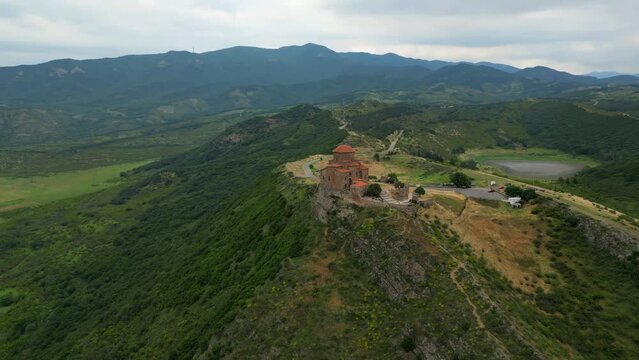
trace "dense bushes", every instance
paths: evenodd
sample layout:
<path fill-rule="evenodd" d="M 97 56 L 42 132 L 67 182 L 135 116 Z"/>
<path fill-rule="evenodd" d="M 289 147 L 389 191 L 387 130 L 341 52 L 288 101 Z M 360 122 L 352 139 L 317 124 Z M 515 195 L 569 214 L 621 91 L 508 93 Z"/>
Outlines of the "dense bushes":
<path fill-rule="evenodd" d="M 450 175 L 450 182 L 456 186 L 462 188 L 469 188 L 472 186 L 472 182 L 471 178 L 467 175 L 463 173 L 459 172 L 456 172 Z"/>
<path fill-rule="evenodd" d="M 477 162 L 471 159 L 469 160 L 465 160 L 460 163 L 460 167 L 470 169 L 477 169 Z"/>
<path fill-rule="evenodd" d="M 549 238 L 535 243 L 536 247 L 543 247 L 549 253 L 550 265 L 553 271 L 542 275 L 548 287 L 544 290 L 539 288 L 534 296 L 535 305 L 544 312 L 527 313 L 528 321 L 571 348 L 585 358 L 609 359 L 628 358 L 636 358 L 639 354 L 637 347 L 624 345 L 639 342 L 638 329 L 635 319 L 636 315 L 631 309 L 638 307 L 639 282 L 636 277 L 639 268 L 636 263 L 620 260 L 609 254 L 607 250 L 595 243 L 590 243 L 579 225 L 579 216 L 572 214 L 566 207 L 545 200 L 538 205 L 537 211 L 549 224 Z"/>
<path fill-rule="evenodd" d="M 561 150 L 569 153 L 593 156 L 602 159 L 613 159 L 639 153 L 639 144 L 636 140 L 639 136 L 639 127 L 636 120 L 629 117 L 620 115 L 612 116 L 586 110 L 574 104 L 558 101 L 545 101 L 536 103 L 528 108 L 523 114 L 522 123 L 536 144 L 542 146 Z"/>
<path fill-rule="evenodd" d="M 380 195 L 382 190 L 380 185 L 375 183 L 368 185 L 364 194 L 364 196 L 371 197 L 379 197 Z"/>
<path fill-rule="evenodd" d="M 0 281 L 0 289 L 8 287 L 8 281 L 26 295 L 13 304 L 10 317 L 0 317 L 0 358 L 165 358 L 170 352 L 174 358 L 191 358 L 195 352 L 205 348 L 211 336 L 232 319 L 257 286 L 274 277 L 285 258 L 301 256 L 318 234 L 319 227 L 314 223 L 307 189 L 296 186 L 275 170 L 280 163 L 331 150 L 344 136 L 328 112 L 304 106 L 267 118 L 256 118 L 229 129 L 215 141 L 192 152 L 148 166 L 145 172 L 134 175 L 145 178 L 118 192 L 114 189 L 48 207 L 40 207 L 16 213 L 2 224 L 2 233 L 13 233 L 18 242 L 14 248 L 0 254 L 0 266 L 7 276 Z M 224 142 L 231 134 L 247 134 L 240 143 Z M 161 179 L 166 171 L 178 174 L 172 184 Z M 14 267 L 23 260 L 24 267 Z"/>
<path fill-rule="evenodd" d="M 527 188 L 523 189 L 521 187 L 514 185 L 507 185 L 505 189 L 505 194 L 510 197 L 520 197 L 524 201 L 530 201 L 538 197 L 538 196 L 535 190 L 531 188 Z"/>
<path fill-rule="evenodd" d="M 399 181 L 398 179 L 398 175 L 394 173 L 388 173 L 386 177 L 386 182 L 392 184 L 394 184 Z"/>
<path fill-rule="evenodd" d="M 582 195 L 607 206 L 625 212 L 630 215 L 639 218 L 639 156 L 625 158 L 615 161 L 604 163 L 596 167 L 587 169 L 572 178 L 556 183 L 558 189 Z"/>
<path fill-rule="evenodd" d="M 517 197 L 521 196 L 522 190 L 519 186 L 511 185 L 507 185 L 504 190 L 506 195 L 510 197 Z"/>

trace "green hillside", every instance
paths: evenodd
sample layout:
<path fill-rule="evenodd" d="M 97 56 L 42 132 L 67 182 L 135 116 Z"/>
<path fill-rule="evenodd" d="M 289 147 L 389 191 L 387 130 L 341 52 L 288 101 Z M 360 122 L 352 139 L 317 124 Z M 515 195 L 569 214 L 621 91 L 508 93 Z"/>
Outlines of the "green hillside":
<path fill-rule="evenodd" d="M 317 44 L 269 49 L 238 47 L 200 54 L 181 52 L 90 60 L 63 59 L 33 66 L 0 67 L 0 359 L 259 359 L 639 359 L 639 253 L 632 225 L 607 228 L 549 197 L 538 197 L 516 210 L 499 201 L 475 201 L 428 187 L 422 206 L 398 207 L 342 201 L 336 196 L 320 197 L 312 178 L 300 181 L 284 170 L 292 162 L 302 164 L 310 155 L 325 154 L 342 142 L 375 147 L 360 153 L 378 171 L 391 165 L 403 182 L 446 182 L 451 172 L 464 171 L 483 183 L 496 178 L 487 164 L 494 159 L 554 160 L 588 165 L 582 172 L 557 180 L 542 180 L 540 185 L 580 195 L 626 213 L 615 220 L 635 224 L 639 213 L 639 78 L 625 76 L 602 80 L 539 67 L 520 70 L 506 65 L 453 63 L 405 58 L 393 54 L 339 53 Z M 399 155 L 378 153 L 400 130 Z"/>
<path fill-rule="evenodd" d="M 354 130 L 365 132 L 376 137 L 384 137 L 399 129 L 404 129 L 406 133 L 403 143 L 410 152 L 433 152 L 446 158 L 452 157 L 454 148 L 478 148 L 528 146 L 535 146 L 561 150 L 570 154 L 592 156 L 603 160 L 617 158 L 639 153 L 639 146 L 635 140 L 639 135 L 638 121 L 628 116 L 589 111 L 583 108 L 580 104 L 555 100 L 531 100 L 496 104 L 433 106 L 404 103 L 389 104 L 365 102 L 356 103 L 351 108 L 346 110 L 347 118 Z"/>
<path fill-rule="evenodd" d="M 493 64 L 450 63 L 406 58 L 392 54 L 340 53 L 319 45 L 308 44 L 272 49 L 237 47 L 199 54 L 182 51 L 173 51 L 166 53 L 86 60 L 61 59 L 35 65 L 0 67 L 0 144 L 5 147 L 80 140 L 89 137 L 112 137 L 131 130 L 153 130 L 160 126 L 189 123 L 195 119 L 233 110 L 262 109 L 270 110 L 302 103 L 327 104 L 341 104 L 362 99 L 376 99 L 444 105 L 457 104 L 482 104 L 541 97 L 588 99 L 601 108 L 613 111 L 636 111 L 636 102 L 632 100 L 639 78 L 627 77 L 608 81 L 562 73 L 547 68 L 542 72 L 526 69 L 519 71 Z"/>
<path fill-rule="evenodd" d="M 371 359 L 437 357 L 444 359 L 512 358 L 531 359 L 576 357 L 610 359 L 639 357 L 635 312 L 639 291 L 636 256 L 625 252 L 618 258 L 589 241 L 584 219 L 549 201 L 539 201 L 523 214 L 513 214 L 522 226 L 530 226 L 530 256 L 521 261 L 533 275 L 525 280 L 536 287 L 533 292 L 522 291 L 519 285 L 505 279 L 453 229 L 454 223 L 428 215 L 425 210 L 408 213 L 385 207 L 357 207 L 329 197 L 321 208 L 317 206 L 315 187 L 300 184 L 283 172 L 283 163 L 328 152 L 348 135 L 329 111 L 310 106 L 298 106 L 280 114 L 256 117 L 233 125 L 201 147 L 123 174 L 122 185 L 50 205 L 4 213 L 0 217 L 0 358 L 23 359 L 178 359 L 239 358 L 354 358 Z M 507 215 L 498 203 L 481 205 Z M 327 223 L 318 221 L 317 212 L 325 212 Z"/>
<path fill-rule="evenodd" d="M 529 100 L 494 104 L 433 106 L 410 103 L 386 103 L 366 101 L 356 103 L 345 109 L 346 119 L 354 130 L 379 138 L 383 138 L 402 128 L 405 132 L 399 143 L 400 148 L 408 153 L 440 161 L 455 161 L 465 150 L 482 149 L 489 153 L 491 149 L 519 149 L 518 154 L 523 149 L 538 147 L 561 151 L 563 155 L 555 158 L 574 157 L 575 161 L 585 156 L 596 159 L 602 163 L 595 169 L 587 170 L 577 178 L 581 185 L 563 188 L 636 216 L 639 203 L 634 190 L 639 182 L 634 174 L 638 174 L 633 159 L 639 155 L 639 120 L 628 115 L 601 111 L 573 102 L 554 100 Z M 592 160 L 585 159 L 584 164 L 593 164 Z M 517 152 L 513 152 L 511 159 L 517 158 Z M 483 161 L 484 157 L 475 160 Z"/>
<path fill-rule="evenodd" d="M 564 179 L 554 185 L 559 189 L 569 192 L 582 195 L 589 198 L 625 213 L 639 219 L 639 160 L 635 156 L 623 159 L 606 163 L 601 166 L 586 170 L 572 178 Z"/>
<path fill-rule="evenodd" d="M 204 348 L 211 335 L 231 319 L 257 286 L 275 275 L 284 259 L 301 255 L 317 234 L 306 189 L 291 186 L 290 181 L 274 172 L 281 162 L 328 150 L 344 136 L 328 113 L 309 107 L 299 107 L 278 116 L 251 120 L 231 129 L 206 146 L 177 158 L 149 166 L 141 173 L 131 175 L 128 185 L 60 204 L 5 214 L 0 223 L 1 291 L 13 294 L 2 302 L 2 312 L 11 315 L 0 317 L 0 358 L 90 358 L 94 359 L 167 357 L 190 358 L 189 354 Z"/>
<path fill-rule="evenodd" d="M 523 114 L 522 122 L 526 131 L 537 145 L 561 150 L 570 153 L 589 155 L 604 159 L 614 159 L 630 155 L 639 154 L 639 144 L 636 140 L 639 135 L 639 120 L 623 115 L 611 116 L 589 111 L 577 105 L 558 101 L 543 101 L 529 107 Z"/>

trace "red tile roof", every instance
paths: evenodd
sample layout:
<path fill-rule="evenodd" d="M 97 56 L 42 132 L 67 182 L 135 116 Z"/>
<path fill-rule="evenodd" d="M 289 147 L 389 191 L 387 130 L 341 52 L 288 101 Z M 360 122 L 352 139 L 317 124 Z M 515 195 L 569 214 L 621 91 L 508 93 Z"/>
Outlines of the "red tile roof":
<path fill-rule="evenodd" d="M 361 180 L 357 181 L 350 186 L 352 187 L 363 187 L 368 185 L 367 183 Z"/>
<path fill-rule="evenodd" d="M 343 144 L 338 146 L 333 150 L 333 153 L 355 153 L 355 150 L 351 147 L 348 145 Z"/>

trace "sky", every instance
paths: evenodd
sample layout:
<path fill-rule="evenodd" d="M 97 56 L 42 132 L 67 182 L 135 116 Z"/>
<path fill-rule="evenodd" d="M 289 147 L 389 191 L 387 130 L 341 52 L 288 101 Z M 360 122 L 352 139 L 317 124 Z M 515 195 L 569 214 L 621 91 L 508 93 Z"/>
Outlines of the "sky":
<path fill-rule="evenodd" d="M 337 51 L 362 51 L 380 54 L 391 52 L 404 56 L 430 60 L 465 61 L 490 61 L 522 67 L 541 65 L 575 73 L 605 70 L 614 70 L 626 73 L 639 73 L 639 0 L 494 0 L 490 1 L 468 0 L 390 0 L 222 0 L 218 1 L 186 0 L 0 0 L 0 65 L 34 64 L 60 58 L 85 59 L 194 49 L 197 53 L 240 45 L 274 48 L 311 42 L 323 45 Z"/>

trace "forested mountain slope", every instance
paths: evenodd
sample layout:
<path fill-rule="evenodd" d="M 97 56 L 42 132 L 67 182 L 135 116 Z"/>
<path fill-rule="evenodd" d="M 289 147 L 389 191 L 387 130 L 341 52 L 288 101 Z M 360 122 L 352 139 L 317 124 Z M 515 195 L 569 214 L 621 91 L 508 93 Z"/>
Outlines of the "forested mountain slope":
<path fill-rule="evenodd" d="M 392 104 L 369 102 L 362 102 L 347 108 L 347 119 L 355 130 L 362 131 L 377 137 L 384 137 L 396 130 L 404 129 L 406 133 L 405 144 L 412 151 L 431 151 L 450 158 L 454 147 L 477 148 L 499 146 L 503 147 L 520 145 L 552 148 L 575 154 L 587 154 L 603 160 L 611 160 L 639 154 L 639 146 L 635 140 L 639 134 L 639 120 L 625 115 L 606 113 L 585 108 L 579 103 L 557 100 L 528 100 L 503 103 L 479 105 L 432 106 L 409 103 Z"/>
<path fill-rule="evenodd" d="M 327 153 L 347 136 L 329 111 L 301 105 L 278 115 L 257 117 L 232 126 L 203 147 L 126 174 L 126 185 L 64 202 L 2 214 L 0 226 L 0 357 L 13 359 L 214 358 L 348 358 L 531 359 L 576 357 L 593 358 L 635 358 L 639 353 L 634 309 L 639 293 L 636 254 L 611 255 L 606 247 L 588 239 L 590 228 L 606 231 L 550 201 L 540 201 L 511 220 L 523 227 L 521 238 L 528 241 L 523 264 L 531 274 L 526 291 L 494 269 L 493 265 L 461 239 L 457 214 L 443 208 L 406 212 L 384 207 L 358 207 L 332 198 L 318 199 L 314 187 L 298 183 L 283 172 L 282 162 L 298 160 L 317 153 Z M 499 204 L 466 202 L 459 205 L 482 209 L 496 216 L 507 216 Z M 490 224 L 499 230 L 499 220 Z M 605 235 L 614 244 L 615 235 Z"/>
<path fill-rule="evenodd" d="M 128 186 L 49 206 L 4 214 L 0 223 L 0 290 L 2 297 L 0 324 L 0 358 L 25 359 L 58 359 L 81 358 L 91 359 L 136 358 L 189 358 L 196 351 L 205 348 L 210 336 L 231 320 L 256 287 L 276 275 L 283 260 L 299 256 L 318 235 L 307 191 L 293 186 L 275 170 L 284 161 L 330 150 L 344 135 L 328 112 L 302 106 L 278 116 L 250 120 L 230 129 L 208 145 L 186 154 L 151 166 L 132 176 Z"/>
<path fill-rule="evenodd" d="M 626 85 L 639 84 L 639 77 L 603 79 L 572 75 L 547 68 L 526 69 L 518 71 L 493 64 L 448 63 L 407 58 L 392 54 L 340 53 L 319 45 L 309 44 L 271 49 L 236 47 L 201 54 L 174 51 L 162 54 L 132 55 L 115 58 L 88 60 L 62 59 L 36 65 L 9 67 L 0 67 L 0 140 L 5 147 L 98 136 L 190 120 L 197 117 L 237 109 L 271 109 L 303 103 L 341 103 L 369 96 L 432 103 L 484 103 L 535 97 L 589 97 Z M 10 123 L 1 119 L 14 119 Z"/>

